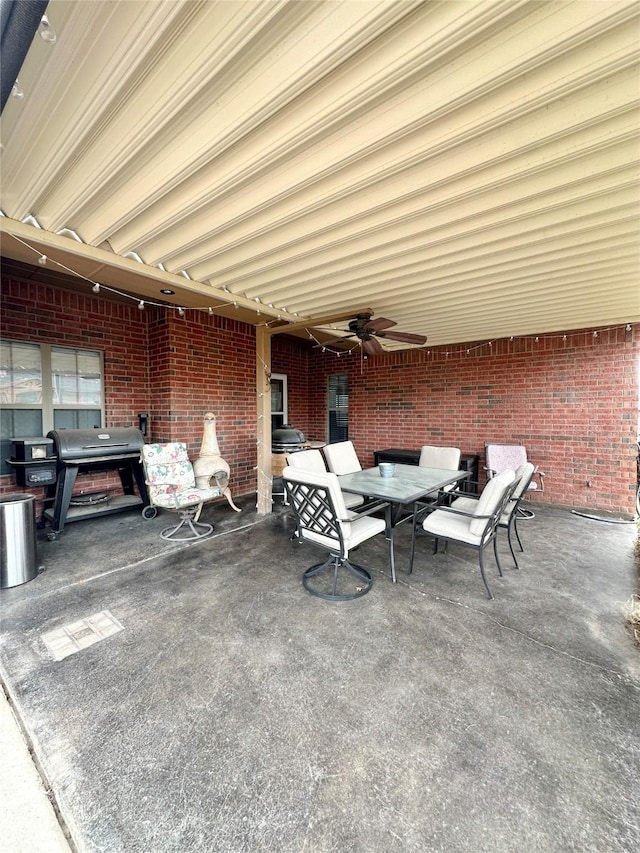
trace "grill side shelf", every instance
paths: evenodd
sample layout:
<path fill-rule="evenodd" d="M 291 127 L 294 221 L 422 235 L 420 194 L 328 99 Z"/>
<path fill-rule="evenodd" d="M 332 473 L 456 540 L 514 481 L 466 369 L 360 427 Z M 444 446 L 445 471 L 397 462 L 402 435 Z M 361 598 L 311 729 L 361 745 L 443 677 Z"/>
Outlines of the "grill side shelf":
<path fill-rule="evenodd" d="M 47 538 L 52 541 L 57 539 L 67 521 L 81 520 L 122 511 L 138 506 L 148 506 L 149 500 L 139 451 L 126 454 L 84 457 L 79 459 L 63 458 L 58 459 L 59 471 L 56 487 L 48 487 L 45 502 L 53 500 L 53 509 L 44 509 L 43 520 L 51 520 L 51 527 L 47 532 Z M 78 473 L 87 473 L 98 470 L 102 471 L 109 470 L 117 471 L 122 485 L 123 494 L 111 498 L 107 504 L 96 504 L 88 506 L 70 506 L 76 480 Z M 139 493 L 135 494 L 134 481 Z"/>

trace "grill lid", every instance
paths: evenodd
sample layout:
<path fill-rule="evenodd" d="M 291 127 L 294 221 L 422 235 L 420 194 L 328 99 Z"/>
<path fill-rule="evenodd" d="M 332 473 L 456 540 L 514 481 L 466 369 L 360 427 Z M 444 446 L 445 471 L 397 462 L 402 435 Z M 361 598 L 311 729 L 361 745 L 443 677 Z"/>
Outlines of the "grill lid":
<path fill-rule="evenodd" d="M 272 453 L 285 453 L 300 449 L 305 442 L 305 437 L 303 433 L 286 423 L 285 425 L 272 431 Z"/>
<path fill-rule="evenodd" d="M 73 459 L 90 459 L 98 457 L 134 455 L 140 453 L 144 442 L 144 437 L 139 429 L 131 427 L 124 428 L 72 429 L 53 430 L 48 433 L 48 437 L 53 439 L 57 454 L 60 460 Z"/>

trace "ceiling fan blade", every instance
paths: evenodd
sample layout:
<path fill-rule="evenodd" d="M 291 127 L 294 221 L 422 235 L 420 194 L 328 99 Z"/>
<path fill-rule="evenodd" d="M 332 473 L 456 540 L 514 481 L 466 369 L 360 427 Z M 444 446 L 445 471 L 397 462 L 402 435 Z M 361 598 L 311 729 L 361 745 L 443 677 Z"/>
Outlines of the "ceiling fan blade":
<path fill-rule="evenodd" d="M 384 351 L 378 340 L 374 337 L 370 338 L 362 341 L 362 345 L 364 352 L 370 355 L 374 355 L 380 353 Z"/>
<path fill-rule="evenodd" d="M 400 332 L 384 332 L 379 336 L 389 338 L 387 339 L 410 344 L 415 344 L 421 346 L 425 344 L 427 340 L 426 336 L 415 334 Z"/>
<path fill-rule="evenodd" d="M 370 321 L 366 323 L 366 328 L 371 329 L 377 332 L 391 327 L 397 324 L 396 321 L 391 320 L 386 318 L 381 317 Z"/>
<path fill-rule="evenodd" d="M 339 337 L 334 338 L 314 344 L 314 348 L 317 347 L 321 347 L 331 345 L 342 342 L 355 336 L 352 334 L 346 334 L 346 335 Z"/>

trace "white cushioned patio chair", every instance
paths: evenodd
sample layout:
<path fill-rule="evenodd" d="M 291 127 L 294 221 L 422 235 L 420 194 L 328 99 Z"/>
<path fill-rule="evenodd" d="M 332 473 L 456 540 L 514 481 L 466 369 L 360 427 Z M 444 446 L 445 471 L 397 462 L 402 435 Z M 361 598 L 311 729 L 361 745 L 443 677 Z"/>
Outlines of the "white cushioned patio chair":
<path fill-rule="evenodd" d="M 491 478 L 505 469 L 517 470 L 520 466 L 528 462 L 527 451 L 525 445 L 515 444 L 507 444 L 485 443 L 485 454 L 487 478 Z M 526 490 L 544 492 L 544 473 L 538 470 L 537 466 L 534 466 L 534 473 Z M 532 518 L 536 516 L 533 510 L 519 505 L 517 512 L 520 518 Z M 526 493 L 522 499 L 526 499 Z"/>
<path fill-rule="evenodd" d="M 177 541 L 189 541 L 208 537 L 213 533 L 213 524 L 198 522 L 204 504 L 223 495 L 226 483 L 221 483 L 219 487 L 196 488 L 193 466 L 189 458 L 186 444 L 181 442 L 144 444 L 142 450 L 142 459 L 150 502 L 143 510 L 144 518 L 154 518 L 158 508 L 176 512 L 180 520 L 178 524 L 166 528 L 159 533 L 162 539 Z"/>
<path fill-rule="evenodd" d="M 327 469 L 324 458 L 319 450 L 313 448 L 287 454 L 287 461 L 289 466 L 298 470 L 307 470 L 316 473 L 326 473 Z M 364 505 L 365 499 L 363 496 L 343 492 L 344 501 L 347 509 L 352 509 Z"/>
<path fill-rule="evenodd" d="M 333 473 L 339 475 L 353 473 L 363 470 L 352 441 L 351 440 L 326 445 L 323 450 L 327 465 L 328 470 Z"/>
<path fill-rule="evenodd" d="M 512 535 L 514 532 L 521 552 L 524 551 L 517 528 L 518 508 L 521 501 L 535 470 L 535 466 L 531 463 L 524 463 L 515 471 L 514 490 L 498 522 L 498 527 L 507 530 L 508 543 L 516 569 L 520 569 L 513 545 Z M 479 498 L 464 495 L 454 499 L 451 506 L 464 511 L 473 512 Z"/>
<path fill-rule="evenodd" d="M 418 466 L 425 467 L 441 468 L 448 470 L 460 470 L 461 450 L 455 447 L 427 445 L 422 446 Z"/>
<path fill-rule="evenodd" d="M 456 471 L 460 469 L 461 453 L 460 448 L 445 446 L 423 445 L 421 449 L 418 465 L 422 467 L 438 468 Z M 456 490 L 457 484 L 454 483 L 442 488 L 436 498 L 423 502 L 430 506 L 435 506 L 444 502 L 448 494 Z"/>
<path fill-rule="evenodd" d="M 451 506 L 442 506 L 430 514 L 422 523 L 423 530 L 435 538 L 433 554 L 437 554 L 440 541 L 450 542 L 473 548 L 478 552 L 480 570 L 489 600 L 494 598 L 487 581 L 484 565 L 484 552 L 487 546 L 493 542 L 495 558 L 500 576 L 503 576 L 495 541 L 499 520 L 507 505 L 516 486 L 514 471 L 505 470 L 488 482 L 478 500 L 474 502 L 473 508 L 465 510 Z M 409 570 L 410 574 L 413 567 L 411 563 Z"/>
<path fill-rule="evenodd" d="M 312 566 L 303 573 L 303 584 L 306 590 L 313 595 L 325 599 L 338 601 L 358 598 L 368 592 L 372 585 L 371 575 L 367 569 L 350 561 L 348 552 L 365 541 L 385 531 L 386 523 L 384 519 L 354 513 L 346 508 L 337 476 L 330 472 L 313 472 L 288 466 L 282 473 L 288 502 L 292 508 L 296 519 L 297 537 L 299 542 L 307 541 L 328 551 L 329 555 L 324 562 Z"/>

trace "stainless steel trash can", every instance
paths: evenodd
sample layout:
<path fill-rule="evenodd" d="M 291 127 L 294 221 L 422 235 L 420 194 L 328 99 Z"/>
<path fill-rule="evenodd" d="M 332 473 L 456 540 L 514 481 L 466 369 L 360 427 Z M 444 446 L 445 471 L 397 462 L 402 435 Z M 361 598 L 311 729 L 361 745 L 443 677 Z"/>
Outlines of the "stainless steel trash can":
<path fill-rule="evenodd" d="M 13 587 L 32 580 L 37 574 L 35 506 L 35 496 L 26 494 L 0 494 L 0 588 Z"/>

